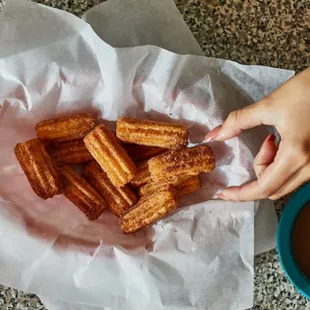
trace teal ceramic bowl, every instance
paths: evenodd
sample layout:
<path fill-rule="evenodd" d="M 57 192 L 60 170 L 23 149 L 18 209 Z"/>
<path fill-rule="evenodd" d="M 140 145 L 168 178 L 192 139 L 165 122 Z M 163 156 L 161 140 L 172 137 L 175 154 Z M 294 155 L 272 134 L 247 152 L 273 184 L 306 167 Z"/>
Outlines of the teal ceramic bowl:
<path fill-rule="evenodd" d="M 291 240 L 292 231 L 294 226 L 294 223 L 298 215 L 301 210 L 310 200 L 310 183 L 307 183 L 294 194 L 285 207 L 280 220 L 277 233 L 277 246 L 281 264 L 286 274 L 289 279 L 299 292 L 305 296 L 306 298 L 310 299 L 310 281 L 300 270 L 294 259 L 292 251 Z"/>

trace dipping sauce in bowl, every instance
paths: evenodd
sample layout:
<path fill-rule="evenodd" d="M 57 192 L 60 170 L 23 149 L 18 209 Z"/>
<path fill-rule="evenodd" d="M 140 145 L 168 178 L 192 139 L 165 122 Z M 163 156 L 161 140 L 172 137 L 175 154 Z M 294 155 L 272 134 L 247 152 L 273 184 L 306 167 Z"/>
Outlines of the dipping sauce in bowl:
<path fill-rule="evenodd" d="M 310 279 L 310 202 L 308 202 L 301 210 L 297 216 L 296 220 L 295 220 L 292 232 L 291 239 L 292 250 L 295 261 L 298 266 L 304 275 Z"/>
<path fill-rule="evenodd" d="M 288 278 L 298 291 L 310 300 L 310 182 L 309 182 L 296 191 L 286 205 L 281 216 L 278 228 L 277 237 L 277 248 L 281 264 Z"/>

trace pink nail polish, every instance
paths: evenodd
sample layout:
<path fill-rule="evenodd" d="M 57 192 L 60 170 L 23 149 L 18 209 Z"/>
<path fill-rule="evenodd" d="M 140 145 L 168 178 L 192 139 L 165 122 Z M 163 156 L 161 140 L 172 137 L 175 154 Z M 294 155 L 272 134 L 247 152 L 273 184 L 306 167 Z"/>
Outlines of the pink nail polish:
<path fill-rule="evenodd" d="M 267 142 L 268 141 L 275 141 L 276 138 L 275 135 L 272 134 L 268 135 L 268 136 L 265 141 Z"/>

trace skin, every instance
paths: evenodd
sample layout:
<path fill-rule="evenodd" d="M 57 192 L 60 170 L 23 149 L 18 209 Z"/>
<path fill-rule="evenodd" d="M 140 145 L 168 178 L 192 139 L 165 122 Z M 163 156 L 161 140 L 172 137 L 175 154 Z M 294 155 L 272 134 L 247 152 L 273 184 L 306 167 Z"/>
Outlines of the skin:
<path fill-rule="evenodd" d="M 279 131 L 281 138 L 280 143 L 276 144 L 274 135 L 270 135 L 266 138 L 261 148 L 254 161 L 254 167 L 257 178 L 256 180 L 239 186 L 229 187 L 217 196 L 225 200 L 239 201 L 258 200 L 266 198 L 274 200 L 278 199 L 296 189 L 304 183 L 310 180 L 310 67 L 288 81 L 279 88 L 258 102 L 243 109 L 237 110 L 231 113 L 223 125 L 216 128 L 209 132 L 206 137 L 206 141 L 216 140 L 219 141 L 224 141 L 239 135 L 243 131 L 257 126 L 266 125 L 273 125 Z"/>

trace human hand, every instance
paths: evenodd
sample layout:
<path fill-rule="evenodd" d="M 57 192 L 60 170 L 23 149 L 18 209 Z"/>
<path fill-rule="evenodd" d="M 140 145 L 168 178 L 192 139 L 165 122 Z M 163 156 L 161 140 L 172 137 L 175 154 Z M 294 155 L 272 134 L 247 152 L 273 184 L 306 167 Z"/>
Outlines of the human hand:
<path fill-rule="evenodd" d="M 206 141 L 215 140 L 220 141 L 224 141 L 239 135 L 244 130 L 261 125 L 273 125 L 278 131 L 281 137 L 280 143 L 277 146 L 274 135 L 268 135 L 254 161 L 254 169 L 258 180 L 247 183 L 241 186 L 229 187 L 217 196 L 222 199 L 236 201 L 257 200 L 267 198 L 274 200 L 278 199 L 294 190 L 306 182 L 310 180 L 310 68 L 309 68 L 292 78 L 275 91 L 258 102 L 245 108 L 232 112 L 222 126 L 217 127 L 208 133 L 206 137 Z"/>

